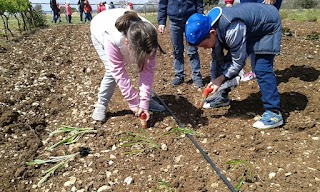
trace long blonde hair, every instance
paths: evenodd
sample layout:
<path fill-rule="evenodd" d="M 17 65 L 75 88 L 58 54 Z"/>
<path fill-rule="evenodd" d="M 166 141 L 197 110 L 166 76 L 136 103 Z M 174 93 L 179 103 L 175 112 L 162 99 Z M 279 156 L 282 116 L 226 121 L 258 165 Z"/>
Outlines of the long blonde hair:
<path fill-rule="evenodd" d="M 151 23 L 144 21 L 143 22 L 136 12 L 132 11 L 126 11 L 122 16 L 117 19 L 115 26 L 119 31 L 123 33 L 128 40 L 128 45 L 130 50 L 131 56 L 132 61 L 137 64 L 139 71 L 142 71 L 147 60 L 156 53 L 156 52 L 159 47 L 160 53 L 164 53 L 158 42 L 157 30 Z"/>

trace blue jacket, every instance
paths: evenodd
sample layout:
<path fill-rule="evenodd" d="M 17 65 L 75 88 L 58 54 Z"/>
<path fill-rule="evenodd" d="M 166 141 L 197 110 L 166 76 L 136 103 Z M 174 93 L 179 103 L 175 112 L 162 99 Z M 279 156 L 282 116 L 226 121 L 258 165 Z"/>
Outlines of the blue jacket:
<path fill-rule="evenodd" d="M 167 16 L 169 16 L 169 19 L 173 21 L 181 21 L 185 22 L 193 13 L 200 13 L 202 14 L 204 10 L 203 7 L 203 0 L 159 0 L 158 15 L 158 24 L 161 25 L 166 25 Z"/>
<path fill-rule="evenodd" d="M 230 8 L 222 8 L 222 14 L 218 21 L 213 26 L 217 33 L 217 38 L 219 42 L 215 45 L 228 50 L 232 56 L 232 63 L 228 70 L 223 71 L 226 78 L 230 79 L 237 75 L 245 63 L 245 57 L 251 53 L 260 54 L 280 54 L 280 47 L 282 31 L 281 20 L 278 10 L 274 6 L 257 3 L 243 3 Z M 228 43 L 233 37 L 228 36 L 228 34 L 240 34 L 240 32 L 234 31 L 231 26 L 240 22 L 246 26 L 245 37 L 237 36 L 233 44 Z M 214 55 L 221 55 L 215 47 L 214 51 Z M 219 61 L 223 58 L 214 58 Z"/>
<path fill-rule="evenodd" d="M 240 4 L 232 8 L 222 8 L 222 14 L 220 18 L 213 27 L 217 32 L 218 38 L 222 43 L 225 42 L 226 33 L 230 24 L 234 21 L 241 21 L 245 24 L 247 28 L 246 35 L 247 43 L 246 41 L 247 51 L 248 54 L 252 53 L 261 54 L 276 54 L 280 53 L 280 48 L 282 29 L 280 16 L 278 11 L 273 5 L 257 4 L 246 3 L 244 4 Z"/>

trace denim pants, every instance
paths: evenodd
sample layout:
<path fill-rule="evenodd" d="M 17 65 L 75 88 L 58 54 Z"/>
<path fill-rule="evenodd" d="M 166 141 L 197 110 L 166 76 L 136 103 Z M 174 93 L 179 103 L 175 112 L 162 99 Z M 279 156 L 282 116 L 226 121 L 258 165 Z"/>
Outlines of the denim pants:
<path fill-rule="evenodd" d="M 185 22 L 183 21 L 174 21 L 170 20 L 170 36 L 172 44 L 174 51 L 174 73 L 175 77 L 183 77 L 183 79 L 185 75 L 184 72 L 184 42 Z M 190 63 L 192 72 L 192 77 L 193 81 L 201 81 L 202 83 L 201 69 L 199 56 L 197 47 L 189 45 L 190 44 L 186 43 L 187 53 L 190 59 Z"/>
<path fill-rule="evenodd" d="M 80 13 L 80 21 L 83 22 L 83 11 L 78 12 Z"/>
<path fill-rule="evenodd" d="M 277 84 L 275 74 L 273 68 L 273 64 L 275 55 L 265 54 L 256 54 L 255 57 L 255 64 L 256 65 L 252 66 L 255 72 L 262 96 L 262 100 L 265 110 L 280 110 L 280 98 L 279 93 L 277 88 Z"/>
<path fill-rule="evenodd" d="M 84 21 L 86 24 L 87 18 L 90 22 L 92 20 L 92 16 L 91 13 L 85 13 Z"/>
<path fill-rule="evenodd" d="M 111 74 L 110 66 L 109 64 L 109 60 L 104 49 L 103 42 L 99 42 L 94 36 L 91 36 L 94 47 L 103 63 L 105 68 L 105 73 L 103 78 L 100 84 L 100 87 L 98 95 L 98 100 L 97 104 L 100 105 L 107 107 L 108 104 L 114 92 L 116 85 L 116 84 L 115 80 Z"/>

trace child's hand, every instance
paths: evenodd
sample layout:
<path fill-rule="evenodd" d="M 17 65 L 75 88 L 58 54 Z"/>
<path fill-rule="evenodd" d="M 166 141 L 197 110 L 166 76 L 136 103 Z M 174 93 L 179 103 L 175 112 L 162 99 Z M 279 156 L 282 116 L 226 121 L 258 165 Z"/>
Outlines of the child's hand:
<path fill-rule="evenodd" d="M 276 0 L 265 0 L 261 3 L 268 4 L 274 5 L 276 2 Z"/>
<path fill-rule="evenodd" d="M 162 34 L 163 34 L 165 29 L 165 25 L 159 25 L 158 27 L 158 31 Z"/>
<path fill-rule="evenodd" d="M 143 111 L 145 113 L 147 117 L 146 120 L 147 122 L 149 120 L 150 116 L 149 111 L 141 108 L 139 108 L 138 113 L 137 111 L 136 116 L 140 117 L 140 115 Z"/>
<path fill-rule="evenodd" d="M 211 87 L 213 89 L 212 93 L 213 93 L 217 92 L 221 85 L 225 80 L 225 79 L 224 75 L 221 75 L 215 79 L 212 79 L 210 83 L 209 83 L 207 87 Z"/>

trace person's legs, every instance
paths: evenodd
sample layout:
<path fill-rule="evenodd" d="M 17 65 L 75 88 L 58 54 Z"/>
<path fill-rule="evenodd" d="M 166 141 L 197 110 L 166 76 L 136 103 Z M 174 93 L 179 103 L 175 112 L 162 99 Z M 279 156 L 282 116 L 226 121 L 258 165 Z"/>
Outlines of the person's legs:
<path fill-rule="evenodd" d="M 190 63 L 192 71 L 192 78 L 195 85 L 196 86 L 200 88 L 204 87 L 203 86 L 202 80 L 201 69 L 200 60 L 198 52 L 198 48 L 194 46 L 190 46 L 187 42 L 187 53 L 190 59 Z"/>
<path fill-rule="evenodd" d="M 88 14 L 86 13 L 84 13 L 84 22 L 85 24 L 88 16 Z"/>
<path fill-rule="evenodd" d="M 262 129 L 269 128 L 273 128 L 281 126 L 283 124 L 283 120 L 280 111 L 280 96 L 277 88 L 277 84 L 275 74 L 273 68 L 273 64 L 275 55 L 257 54 L 255 61 L 256 64 L 254 69 L 260 89 L 262 96 L 262 101 L 266 112 L 263 114 L 262 118 L 253 125 L 256 128 Z"/>
<path fill-rule="evenodd" d="M 116 83 L 112 75 L 111 74 L 108 62 L 108 59 L 102 44 L 95 39 L 97 38 L 92 37 L 92 41 L 95 48 L 97 52 L 105 67 L 105 73 L 100 85 L 100 87 L 98 95 L 98 100 L 95 106 L 95 109 L 93 113 L 92 118 L 98 121 L 104 121 L 106 117 L 106 116 L 105 112 L 109 102 L 114 92 L 115 86 L 116 88 Z"/>
<path fill-rule="evenodd" d="M 54 22 L 55 14 L 54 15 L 54 10 L 51 11 L 52 17 L 52 22 Z"/>
<path fill-rule="evenodd" d="M 54 23 L 56 23 L 58 19 L 58 11 L 59 10 L 55 9 L 54 8 L 53 13 L 54 14 L 53 19 Z"/>
<path fill-rule="evenodd" d="M 172 82 L 174 86 L 181 85 L 179 84 L 183 83 L 185 74 L 184 73 L 184 59 L 183 54 L 184 50 L 183 37 L 183 28 L 181 28 L 182 23 L 183 22 L 179 23 L 172 21 L 170 21 L 170 35 L 171 41 L 174 51 L 174 77 L 175 75 L 173 82 Z"/>
<path fill-rule="evenodd" d="M 82 24 L 83 20 L 83 11 L 80 11 L 80 21 Z"/>

